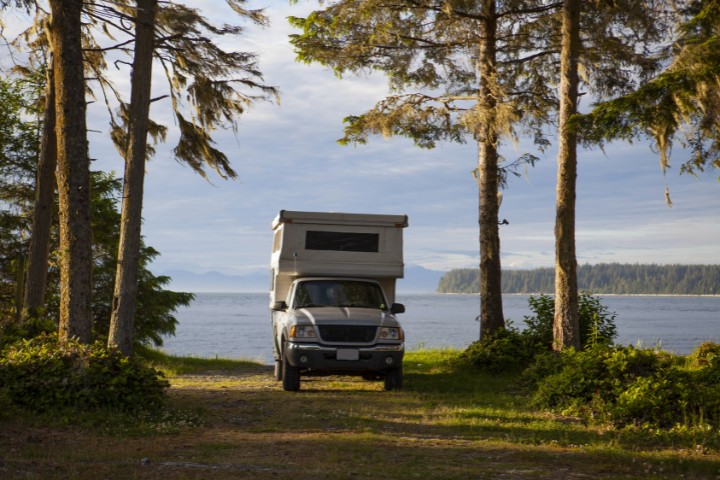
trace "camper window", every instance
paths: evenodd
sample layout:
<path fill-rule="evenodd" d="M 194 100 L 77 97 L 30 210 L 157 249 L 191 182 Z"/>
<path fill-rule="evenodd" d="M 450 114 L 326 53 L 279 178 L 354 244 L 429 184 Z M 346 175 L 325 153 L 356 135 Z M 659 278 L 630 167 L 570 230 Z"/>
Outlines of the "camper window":
<path fill-rule="evenodd" d="M 308 250 L 324 250 L 341 251 L 364 252 L 379 252 L 379 234 L 373 233 L 338 232 L 324 231 L 306 231 L 306 237 L 305 248 Z"/>

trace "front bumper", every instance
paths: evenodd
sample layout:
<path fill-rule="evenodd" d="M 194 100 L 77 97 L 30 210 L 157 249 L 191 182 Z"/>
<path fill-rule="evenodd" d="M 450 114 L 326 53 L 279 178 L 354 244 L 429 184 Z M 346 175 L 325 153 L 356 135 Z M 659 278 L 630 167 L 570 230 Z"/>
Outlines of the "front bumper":
<path fill-rule="evenodd" d="M 307 370 L 311 370 L 323 372 L 355 372 L 359 373 L 366 372 L 381 372 L 401 367 L 404 353 L 404 344 L 386 344 L 360 348 L 346 347 L 332 347 L 315 344 L 288 343 L 286 352 L 288 361 L 292 366 Z M 357 359 L 346 360 L 338 359 L 338 350 L 345 351 L 357 351 Z"/>

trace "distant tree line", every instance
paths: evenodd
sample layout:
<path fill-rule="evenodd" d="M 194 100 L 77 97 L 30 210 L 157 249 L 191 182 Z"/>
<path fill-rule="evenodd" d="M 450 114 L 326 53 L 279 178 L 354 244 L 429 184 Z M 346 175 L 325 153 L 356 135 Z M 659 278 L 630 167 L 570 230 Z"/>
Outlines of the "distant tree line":
<path fill-rule="evenodd" d="M 720 295 L 720 265 L 676 265 L 601 263 L 602 264 L 578 266 L 578 289 L 600 294 L 655 294 L 678 295 Z M 529 270 L 504 270 L 502 276 L 502 288 L 504 293 L 553 293 L 555 288 L 554 283 L 555 268 L 540 268 Z M 479 278 L 477 269 L 455 269 L 444 274 L 439 281 L 437 292 L 442 293 L 477 293 L 479 289 Z"/>

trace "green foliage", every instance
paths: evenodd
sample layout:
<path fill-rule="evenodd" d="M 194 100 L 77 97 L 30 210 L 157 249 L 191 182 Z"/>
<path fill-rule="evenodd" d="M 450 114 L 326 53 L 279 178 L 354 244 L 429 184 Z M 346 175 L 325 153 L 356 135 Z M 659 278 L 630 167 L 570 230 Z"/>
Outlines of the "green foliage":
<path fill-rule="evenodd" d="M 720 265 L 662 265 L 652 264 L 646 265 L 634 264 L 602 263 L 600 264 L 578 266 L 578 286 L 580 290 L 586 290 L 606 294 L 656 294 L 679 295 L 720 295 Z M 542 268 L 530 270 L 507 270 L 502 272 L 502 291 L 508 293 L 554 293 L 554 268 Z M 478 269 L 455 269 L 446 273 L 439 281 L 437 291 L 441 293 L 477 293 L 479 290 Z"/>
<path fill-rule="evenodd" d="M 511 326 L 470 345 L 459 358 L 460 363 L 468 364 L 491 373 L 514 372 L 520 371 L 531 365 L 537 355 L 541 355 L 551 350 L 553 341 L 554 299 L 546 295 L 532 296 L 528 300 L 531 309 L 536 315 L 525 317 L 526 328 L 521 331 Z M 581 347 L 611 346 L 616 335 L 615 314 L 608 312 L 607 308 L 600 303 L 600 299 L 584 291 L 579 298 L 579 316 Z"/>
<path fill-rule="evenodd" d="M 0 314 L 0 352 L 8 346 L 21 340 L 33 338 L 43 334 L 49 334 L 57 329 L 55 322 L 51 320 L 48 316 L 41 313 L 35 316 L 31 316 L 24 320 L 20 320 L 16 315 L 14 311 L 2 311 Z"/>
<path fill-rule="evenodd" d="M 696 365 L 691 361 L 657 350 L 628 347 L 609 347 L 601 345 L 578 352 L 571 349 L 542 357 L 524 374 L 527 381 L 536 387 L 532 402 L 537 406 L 557 410 L 565 414 L 577 415 L 621 426 L 641 426 L 653 428 L 702 427 L 720 428 L 720 388 L 717 364 L 707 363 Z M 703 358 L 704 352 L 720 350 L 720 346 L 711 344 L 700 347 L 689 359 Z M 716 358 L 714 353 L 708 357 Z"/>
<path fill-rule="evenodd" d="M 23 257 L 28 249 L 31 228 L 35 173 L 38 158 L 39 132 L 37 123 L 26 121 L 27 117 L 37 113 L 34 99 L 40 86 L 22 81 L 0 79 L 0 102 L 4 106 L 0 111 L 0 348 L 20 338 L 31 338 L 37 334 L 57 328 L 59 295 L 59 276 L 57 265 L 58 232 L 56 224 L 53 229 L 51 243 L 51 255 L 44 312 L 27 324 L 18 324 L 17 313 L 18 280 L 23 277 Z M 123 183 L 111 173 L 92 172 L 91 207 L 93 246 L 93 320 L 95 337 L 101 339 L 107 335 L 113 296 L 120 227 L 119 198 Z M 178 307 L 188 305 L 194 297 L 191 293 L 173 292 L 165 289 L 170 279 L 164 276 L 154 276 L 147 267 L 159 253 L 151 247 L 142 244 L 141 252 L 135 323 L 135 339 L 138 344 L 162 345 L 163 336 L 174 334 L 177 321 L 173 314 Z"/>
<path fill-rule="evenodd" d="M 13 82 L 0 77 L 0 163 L 0 303 L 2 307 L 14 305 L 16 292 L 16 281 L 18 277 L 18 269 L 22 268 L 22 258 L 27 251 L 25 240 L 28 236 L 29 229 L 28 220 L 33 198 L 34 169 L 39 153 L 39 142 L 37 142 L 37 124 L 29 120 L 27 113 L 33 108 L 28 98 L 32 87 L 22 82 Z"/>
<path fill-rule="evenodd" d="M 685 153 L 689 153 L 689 157 L 681 167 L 680 172 L 696 174 L 708 168 L 720 168 L 720 131 L 718 127 L 717 116 L 720 109 L 720 98 L 717 93 L 717 82 L 720 75 L 720 62 L 716 53 L 720 47 L 720 38 L 717 33 L 717 26 L 720 19 L 720 1 L 716 0 L 687 2 L 678 13 L 679 24 L 672 29 L 680 34 L 674 40 L 672 62 L 667 62 L 664 71 L 629 94 L 597 105 L 591 113 L 575 118 L 576 128 L 581 134 L 585 143 L 601 143 L 617 139 L 631 140 L 646 137 L 652 138 L 656 144 L 654 150 L 659 154 L 663 171 L 667 168 L 671 151 L 674 141 L 679 141 Z"/>
<path fill-rule="evenodd" d="M 111 174 L 96 172 L 93 176 L 93 231 L 95 246 L 93 273 L 93 303 L 94 331 L 97 338 L 107 338 L 112 306 L 120 229 L 120 214 L 117 210 L 116 196 L 121 192 L 121 182 Z M 195 296 L 189 293 L 175 292 L 163 289 L 170 281 L 170 277 L 153 275 L 148 269 L 148 265 L 159 253 L 151 247 L 146 246 L 143 241 L 141 247 L 137 299 L 137 309 L 134 323 L 136 343 L 159 346 L 163 344 L 163 336 L 174 334 L 177 322 L 173 314 L 178 307 L 189 305 Z"/>
<path fill-rule="evenodd" d="M 581 292 L 578 299 L 578 310 L 580 333 L 580 342 L 581 348 L 592 345 L 611 345 L 618 334 L 615 323 L 615 313 L 609 312 L 607 308 L 601 304 L 600 299 L 587 292 Z M 551 348 L 553 342 L 554 298 L 542 294 L 536 297 L 531 295 L 528 301 L 531 309 L 535 314 L 534 316 L 526 316 L 524 320 L 527 326 L 524 332 L 532 341 L 542 348 Z"/>
<path fill-rule="evenodd" d="M 720 345 L 712 342 L 704 342 L 693 351 L 690 358 L 694 364 L 700 367 L 715 367 L 720 366 Z"/>
<path fill-rule="evenodd" d="M 526 368 L 532 360 L 535 352 L 532 345 L 528 343 L 528 337 L 510 326 L 507 328 L 498 330 L 483 340 L 472 343 L 458 358 L 459 364 L 469 364 L 481 370 L 495 374 L 511 372 L 519 372 Z"/>
<path fill-rule="evenodd" d="M 0 358 L 0 384 L 5 395 L 14 405 L 36 411 L 50 411 L 66 409 L 110 409 L 130 412 L 153 409 L 162 405 L 164 401 L 164 391 L 169 385 L 160 372 L 144 366 L 139 359 L 126 357 L 116 350 L 109 350 L 102 344 L 84 345 L 75 341 L 59 342 L 56 335 L 48 335 L 16 343 L 5 350 Z"/>

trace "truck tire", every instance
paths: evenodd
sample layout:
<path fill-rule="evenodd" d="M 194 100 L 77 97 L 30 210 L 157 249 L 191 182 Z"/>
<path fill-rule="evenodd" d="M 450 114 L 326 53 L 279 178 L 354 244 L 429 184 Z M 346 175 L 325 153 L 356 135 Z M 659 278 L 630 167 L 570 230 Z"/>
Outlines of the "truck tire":
<path fill-rule="evenodd" d="M 290 364 L 285 353 L 286 349 L 283 349 L 282 362 L 282 382 L 283 390 L 288 391 L 299 391 L 300 387 L 300 371 L 298 367 L 295 367 Z"/>
<path fill-rule="evenodd" d="M 403 373 L 402 368 L 396 368 L 387 371 L 385 375 L 384 383 L 384 387 L 385 391 L 398 390 L 402 389 L 403 383 Z"/>

